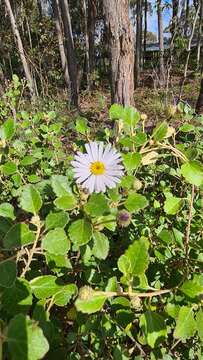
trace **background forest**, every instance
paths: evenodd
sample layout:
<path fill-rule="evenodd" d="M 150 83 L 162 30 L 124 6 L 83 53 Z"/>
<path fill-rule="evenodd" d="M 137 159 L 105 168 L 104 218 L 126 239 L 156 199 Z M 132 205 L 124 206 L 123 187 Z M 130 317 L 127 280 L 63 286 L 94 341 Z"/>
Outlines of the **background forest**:
<path fill-rule="evenodd" d="M 203 214 L 202 210 L 203 170 L 202 166 L 203 144 L 203 0 L 0 0 L 0 275 L 0 360 L 87 360 L 203 360 Z"/>

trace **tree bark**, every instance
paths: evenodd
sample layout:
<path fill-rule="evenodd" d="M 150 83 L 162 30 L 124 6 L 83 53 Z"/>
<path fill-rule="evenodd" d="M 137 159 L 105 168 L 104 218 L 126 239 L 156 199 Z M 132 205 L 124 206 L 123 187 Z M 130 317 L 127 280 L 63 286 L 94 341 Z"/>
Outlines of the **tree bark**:
<path fill-rule="evenodd" d="M 146 53 L 147 34 L 147 16 L 148 8 L 148 4 L 147 0 L 144 0 L 144 57 Z"/>
<path fill-rule="evenodd" d="M 64 76 L 65 83 L 67 87 L 68 91 L 70 87 L 70 80 L 69 76 L 68 67 L 67 58 L 64 45 L 64 39 L 63 32 L 61 15 L 60 11 L 59 0 L 54 0 L 53 3 L 54 7 L 54 11 L 55 25 L 57 34 L 59 50 L 61 61 L 62 68 Z"/>
<path fill-rule="evenodd" d="M 32 77 L 31 70 L 28 63 L 26 58 L 24 49 L 20 34 L 18 29 L 16 21 L 12 10 L 11 5 L 9 0 L 4 0 L 10 18 L 12 30 L 17 44 L 19 54 L 23 67 L 26 79 L 27 79 L 29 85 L 31 96 L 32 97 L 34 97 L 36 94 L 35 88 L 34 81 Z"/>
<path fill-rule="evenodd" d="M 184 31 L 184 35 L 187 36 L 189 21 L 189 16 L 190 8 L 189 10 L 190 0 L 186 0 L 186 5 L 185 20 Z"/>
<path fill-rule="evenodd" d="M 88 25 L 87 12 L 88 14 L 87 4 L 87 0 L 83 0 L 83 6 L 84 22 L 84 26 L 85 44 L 85 71 L 86 75 L 87 89 L 88 91 L 90 88 L 90 66 L 89 49 L 89 38 Z"/>
<path fill-rule="evenodd" d="M 136 13 L 136 47 L 135 66 L 135 87 L 138 87 L 140 82 L 140 74 L 141 66 L 140 62 L 141 56 L 141 52 L 142 34 L 142 30 L 141 32 L 142 26 L 141 22 L 142 20 L 141 14 L 142 8 L 142 0 L 137 0 Z"/>
<path fill-rule="evenodd" d="M 199 17 L 199 23 L 198 36 L 197 53 L 197 68 L 198 70 L 201 63 L 203 64 L 203 50 L 202 42 L 203 38 L 203 0 L 199 0 L 201 1 Z M 203 67 L 203 65 L 202 64 L 202 69 Z"/>
<path fill-rule="evenodd" d="M 68 0 L 60 0 L 60 4 L 62 17 L 63 22 L 66 41 L 65 42 L 66 47 L 67 51 L 67 56 L 69 73 L 71 90 L 71 104 L 76 107 L 78 107 L 78 77 L 77 64 L 75 51 L 74 46 L 71 21 L 69 7 Z"/>
<path fill-rule="evenodd" d="M 196 113 L 203 115 L 203 78 L 202 78 L 200 86 L 200 90 L 198 99 L 196 105 Z"/>
<path fill-rule="evenodd" d="M 134 102 L 133 98 L 134 90 L 134 44 L 132 28 L 129 17 L 129 7 L 128 0 L 107 0 L 103 0 L 104 10 L 109 40 L 109 43 L 111 55 L 111 79 L 112 101 L 114 103 L 119 103 L 125 105 L 132 105 Z"/>
<path fill-rule="evenodd" d="M 92 83 L 95 66 L 95 30 L 96 18 L 97 10 L 95 2 L 95 0 L 88 0 L 88 31 L 89 51 L 89 57 L 90 83 L 90 87 L 92 87 Z"/>
<path fill-rule="evenodd" d="M 162 11 L 162 7 L 161 0 L 158 0 L 157 5 L 158 26 L 158 30 L 159 46 L 159 73 L 160 85 L 163 86 L 165 82 L 165 78 L 164 63 L 164 48 L 163 29 L 163 22 Z"/>

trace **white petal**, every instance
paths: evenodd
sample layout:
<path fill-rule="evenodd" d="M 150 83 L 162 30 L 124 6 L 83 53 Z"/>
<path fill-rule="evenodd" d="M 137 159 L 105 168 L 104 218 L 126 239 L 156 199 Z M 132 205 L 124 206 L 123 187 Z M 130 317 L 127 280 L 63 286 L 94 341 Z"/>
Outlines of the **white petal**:
<path fill-rule="evenodd" d="M 83 188 L 87 188 L 91 194 L 94 190 L 95 180 L 95 175 L 91 175 L 82 185 Z"/>
<path fill-rule="evenodd" d="M 103 154 L 103 144 L 104 146 L 103 142 L 101 142 L 99 143 L 98 152 L 98 160 L 99 162 L 102 158 Z"/>
<path fill-rule="evenodd" d="M 111 189 L 112 188 L 116 187 L 116 184 L 112 178 L 106 175 L 104 175 L 104 182 L 107 187 Z"/>
<path fill-rule="evenodd" d="M 87 153 L 89 157 L 90 162 L 93 162 L 94 160 L 94 158 L 93 158 L 90 146 L 90 144 L 85 144 L 85 146 Z"/>
<path fill-rule="evenodd" d="M 106 155 L 107 157 L 107 159 L 111 148 L 111 144 L 108 144 L 105 149 L 103 155 L 101 159 L 101 161 L 105 161 Z"/>
<path fill-rule="evenodd" d="M 85 180 L 89 178 L 90 175 L 88 173 L 84 173 L 86 174 L 83 174 L 75 176 L 77 178 L 76 181 L 77 183 L 81 183 L 85 181 Z"/>
<path fill-rule="evenodd" d="M 115 170 L 108 170 L 107 172 L 106 170 L 106 175 L 109 176 L 115 176 L 119 177 L 123 176 L 123 171 Z"/>
<path fill-rule="evenodd" d="M 97 185 L 100 190 L 100 192 L 105 192 L 106 190 L 106 188 L 104 180 L 104 176 L 102 174 L 101 176 L 97 176 L 98 181 L 97 179 Z"/>
<path fill-rule="evenodd" d="M 75 160 L 79 162 L 84 165 L 88 165 L 90 163 L 89 158 L 90 157 L 86 154 L 83 154 L 79 155 L 75 155 Z"/>
<path fill-rule="evenodd" d="M 91 142 L 90 145 L 91 152 L 92 154 L 92 158 L 95 160 L 93 161 L 98 161 L 98 144 L 95 142 Z"/>

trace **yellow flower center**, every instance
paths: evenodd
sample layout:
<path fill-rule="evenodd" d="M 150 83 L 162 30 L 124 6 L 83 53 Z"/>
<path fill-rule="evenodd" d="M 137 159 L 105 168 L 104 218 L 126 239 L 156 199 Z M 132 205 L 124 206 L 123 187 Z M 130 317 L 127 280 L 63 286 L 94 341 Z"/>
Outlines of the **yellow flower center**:
<path fill-rule="evenodd" d="M 105 173 L 105 166 L 102 162 L 98 161 L 94 162 L 93 162 L 90 167 L 90 171 L 95 175 L 101 175 Z"/>

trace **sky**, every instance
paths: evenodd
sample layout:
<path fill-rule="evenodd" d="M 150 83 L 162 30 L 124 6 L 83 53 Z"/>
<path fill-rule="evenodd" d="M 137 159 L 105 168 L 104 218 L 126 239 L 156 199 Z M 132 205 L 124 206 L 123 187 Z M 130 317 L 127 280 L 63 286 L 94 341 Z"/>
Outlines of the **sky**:
<path fill-rule="evenodd" d="M 155 0 L 151 1 L 152 4 L 153 13 L 151 16 L 148 12 L 148 31 L 154 32 L 154 33 L 158 34 L 158 28 L 157 15 L 155 5 Z M 172 12 L 171 8 L 165 8 L 163 11 L 163 21 L 164 29 L 168 26 L 171 19 Z M 169 35 L 166 33 L 163 35 L 167 37 Z M 170 0 L 167 2 L 170 3 Z"/>

